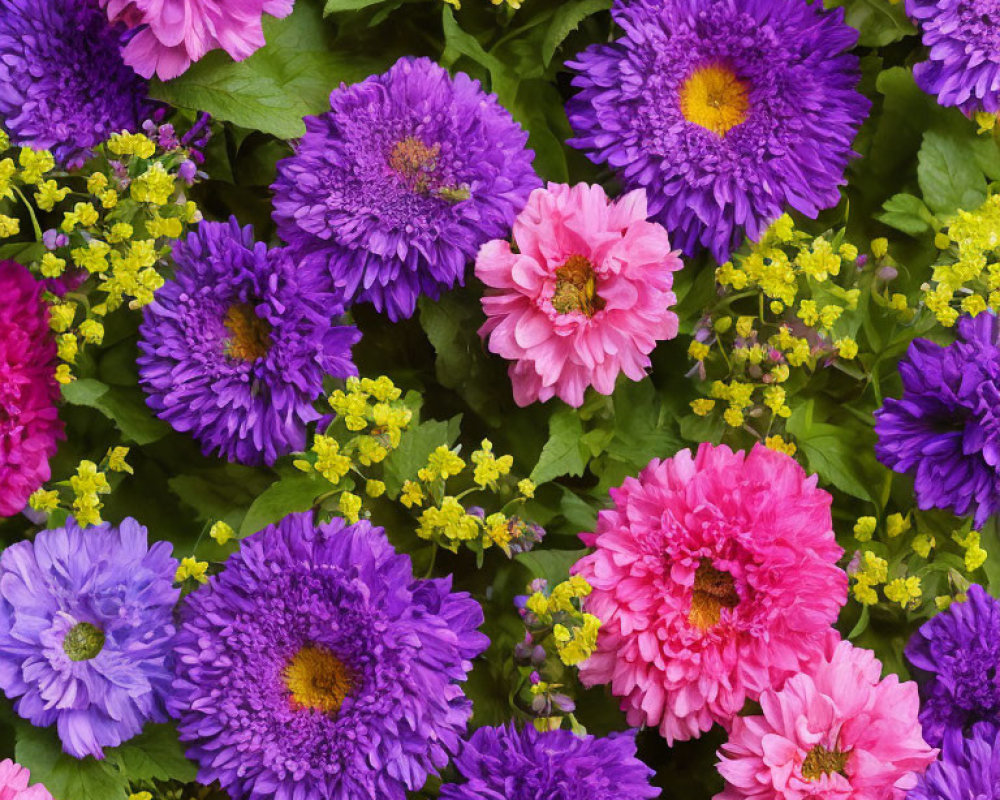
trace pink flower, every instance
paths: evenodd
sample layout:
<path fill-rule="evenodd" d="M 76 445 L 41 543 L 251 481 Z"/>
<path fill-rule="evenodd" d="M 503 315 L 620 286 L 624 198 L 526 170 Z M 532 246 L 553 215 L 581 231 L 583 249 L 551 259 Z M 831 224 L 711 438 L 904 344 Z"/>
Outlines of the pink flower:
<path fill-rule="evenodd" d="M 902 800 L 937 754 L 922 738 L 918 715 L 919 698 L 916 683 L 900 683 L 894 674 L 880 681 L 881 665 L 872 653 L 830 636 L 822 658 L 804 672 L 788 679 L 780 690 L 767 690 L 760 698 L 763 714 L 735 719 L 729 741 L 721 748 L 719 770 L 728 785 L 714 800 L 800 800 L 811 797 L 826 800 Z"/>
<path fill-rule="evenodd" d="M 671 290 L 674 272 L 683 266 L 676 252 L 671 252 L 666 229 L 648 221 L 644 189 L 610 202 L 601 186 L 580 184 L 573 187 L 550 183 L 546 189 L 535 189 L 513 226 L 516 254 L 507 241 L 495 240 L 484 245 L 477 256 L 475 274 L 492 290 L 481 302 L 488 319 L 478 332 L 489 339 L 489 350 L 513 362 L 509 370 L 516 403 L 521 406 L 558 396 L 570 405 L 581 406 L 587 385 L 604 394 L 610 394 L 621 371 L 632 380 L 642 380 L 656 342 L 677 335 L 678 317 L 668 309 L 677 299 Z"/>
<path fill-rule="evenodd" d="M 53 800 L 52 796 L 40 783 L 28 788 L 28 783 L 30 776 L 29 770 L 8 758 L 0 762 L 0 800 Z"/>
<path fill-rule="evenodd" d="M 746 702 L 781 682 L 818 654 L 846 598 L 847 576 L 836 564 L 843 552 L 834 539 L 830 510 L 831 497 L 790 457 L 758 445 L 748 454 L 705 443 L 694 457 L 687 449 L 664 461 L 653 460 L 637 478 L 628 478 L 620 489 L 610 491 L 615 507 L 600 513 L 596 533 L 580 536 L 596 549 L 573 568 L 594 587 L 584 606 L 602 621 L 595 654 L 581 666 L 580 677 L 587 686 L 610 682 L 612 692 L 620 697 L 630 725 L 656 725 L 669 743 L 699 736 L 716 722 L 727 726 Z"/>
<path fill-rule="evenodd" d="M 200 60 L 210 50 L 222 48 L 235 60 L 242 61 L 265 44 L 262 23 L 263 13 L 281 18 L 291 13 L 294 0 L 99 0 L 112 22 L 120 21 L 132 28 L 142 27 L 129 41 L 123 52 L 125 62 L 143 77 L 150 78 L 155 73 L 163 80 L 174 78 L 186 71 L 192 62 Z"/>
<path fill-rule="evenodd" d="M 55 452 L 64 431 L 55 406 L 60 394 L 55 377 L 56 344 L 50 330 L 48 309 L 40 298 L 42 287 L 24 266 L 11 261 L 2 261 L 0 265 L 0 517 L 11 516 L 24 508 L 31 493 L 50 478 L 48 460 Z"/>

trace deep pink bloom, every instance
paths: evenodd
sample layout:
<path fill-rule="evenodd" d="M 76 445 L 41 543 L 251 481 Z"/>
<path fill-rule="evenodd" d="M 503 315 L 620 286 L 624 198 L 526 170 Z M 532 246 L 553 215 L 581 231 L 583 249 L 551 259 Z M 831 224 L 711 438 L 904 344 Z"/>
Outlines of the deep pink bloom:
<path fill-rule="evenodd" d="M 674 272 L 683 266 L 676 252 L 672 252 L 665 228 L 648 221 L 645 190 L 634 191 L 612 202 L 599 185 L 551 185 L 534 191 L 512 227 L 517 254 L 506 240 L 494 240 L 484 245 L 477 256 L 475 273 L 492 290 L 481 300 L 488 319 L 478 332 L 489 339 L 489 349 L 512 362 L 509 370 L 516 403 L 521 406 L 558 396 L 570 405 L 581 406 L 588 385 L 605 395 L 612 392 L 619 373 L 640 381 L 650 364 L 649 355 L 658 341 L 676 336 L 678 318 L 669 308 L 677 299 L 671 290 Z"/>
<path fill-rule="evenodd" d="M 30 777 L 29 770 L 8 758 L 0 762 L 0 800 L 53 800 L 51 795 L 43 785 L 35 784 L 29 788 L 28 784 Z"/>
<path fill-rule="evenodd" d="M 699 736 L 716 722 L 728 726 L 748 698 L 755 699 L 817 657 L 847 595 L 847 576 L 836 564 L 843 552 L 835 541 L 830 511 L 831 497 L 790 457 L 758 445 L 748 454 L 704 443 L 694 457 L 687 449 L 664 461 L 653 460 L 637 478 L 627 478 L 621 488 L 610 491 L 615 506 L 600 513 L 596 533 L 580 536 L 596 549 L 573 568 L 594 587 L 584 606 L 602 621 L 595 654 L 581 666 L 580 675 L 586 686 L 609 682 L 631 724 L 657 726 L 669 743 Z"/>
<path fill-rule="evenodd" d="M 30 495 L 50 477 L 48 460 L 57 450 L 57 440 L 63 437 L 63 425 L 59 419 L 56 404 L 60 394 L 55 377 L 56 344 L 49 328 L 49 312 L 41 297 L 42 287 L 25 267 L 13 261 L 2 261 L 0 265 L 0 518 L 17 514 L 24 508 Z"/>
<path fill-rule="evenodd" d="M 99 0 L 112 22 L 123 22 L 130 27 L 140 29 L 129 41 L 123 52 L 125 62 L 143 77 L 150 78 L 155 74 L 161 79 L 168 80 L 181 74 L 212 49 L 222 48 L 236 61 L 243 60 L 265 44 L 261 15 L 266 14 L 281 18 L 291 13 L 294 0 Z"/>
<path fill-rule="evenodd" d="M 729 741 L 721 749 L 719 770 L 728 785 L 714 800 L 802 800 L 809 797 L 824 800 L 902 800 L 937 754 L 922 738 L 918 716 L 918 689 L 913 682 L 900 683 L 896 674 L 880 680 L 882 666 L 872 653 L 830 636 L 823 658 L 803 672 L 788 679 L 780 690 L 767 690 L 760 699 L 763 714 L 735 719 Z"/>

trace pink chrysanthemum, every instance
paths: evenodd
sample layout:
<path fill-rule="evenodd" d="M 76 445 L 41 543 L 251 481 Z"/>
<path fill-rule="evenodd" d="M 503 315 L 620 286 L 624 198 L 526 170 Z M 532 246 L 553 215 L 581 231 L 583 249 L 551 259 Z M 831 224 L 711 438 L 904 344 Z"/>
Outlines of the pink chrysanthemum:
<path fill-rule="evenodd" d="M 9 758 L 0 762 L 0 800 L 53 800 L 52 796 L 42 784 L 36 784 L 29 787 L 30 774 L 28 769 L 14 762 Z"/>
<path fill-rule="evenodd" d="M 573 569 L 594 587 L 585 608 L 602 620 L 595 654 L 581 666 L 580 677 L 586 685 L 610 683 L 631 725 L 656 725 L 668 742 L 696 737 L 717 721 L 727 726 L 749 698 L 754 700 L 818 654 L 846 598 L 847 578 L 836 562 L 843 552 L 833 535 L 829 495 L 790 457 L 758 445 L 748 454 L 705 443 L 694 457 L 687 449 L 664 461 L 653 460 L 642 473 L 611 492 L 614 508 L 600 512 L 596 533 L 581 535 L 586 544 L 597 547 Z"/>
<path fill-rule="evenodd" d="M 64 430 L 55 405 L 60 393 L 55 378 L 56 345 L 49 329 L 49 311 L 41 299 L 42 287 L 22 265 L 11 261 L 0 262 L 0 517 L 11 516 L 24 508 L 31 493 L 50 477 L 48 460 L 55 452 Z"/>
<path fill-rule="evenodd" d="M 477 256 L 475 273 L 492 291 L 481 301 L 488 319 L 478 332 L 489 339 L 489 349 L 512 362 L 509 372 L 518 406 L 558 396 L 570 405 L 581 406 L 587 385 L 604 394 L 610 394 L 621 371 L 634 381 L 642 379 L 657 341 L 676 336 L 679 319 L 668 307 L 677 301 L 672 291 L 673 272 L 683 267 L 662 226 L 648 221 L 644 189 L 610 202 L 601 186 L 550 184 L 544 189 L 535 189 L 513 226 L 516 254 L 507 241 L 495 240 L 484 245 Z"/>
<path fill-rule="evenodd" d="M 262 23 L 262 14 L 282 18 L 292 12 L 294 0 L 99 0 L 112 22 L 123 22 L 130 27 L 140 29 L 129 41 L 123 52 L 125 62 L 143 77 L 150 78 L 155 74 L 164 81 L 181 74 L 212 49 L 222 48 L 236 61 L 243 60 L 265 44 Z"/>
<path fill-rule="evenodd" d="M 894 674 L 880 681 L 881 665 L 872 653 L 830 636 L 823 658 L 807 670 L 788 679 L 780 690 L 767 690 L 760 698 L 763 714 L 735 719 L 729 741 L 721 748 L 719 770 L 728 785 L 714 800 L 802 800 L 815 797 L 824 800 L 902 800 L 937 754 L 922 738 L 918 714 L 919 699 L 916 683 L 901 683 Z"/>

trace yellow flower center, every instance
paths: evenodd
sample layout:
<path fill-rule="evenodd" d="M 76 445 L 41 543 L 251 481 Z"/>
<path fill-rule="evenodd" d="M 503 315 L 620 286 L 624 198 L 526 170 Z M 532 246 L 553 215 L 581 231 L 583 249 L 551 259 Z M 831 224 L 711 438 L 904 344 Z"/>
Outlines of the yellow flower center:
<path fill-rule="evenodd" d="M 817 781 L 824 775 L 838 773 L 844 775 L 848 754 L 835 749 L 831 751 L 821 745 L 817 745 L 811 749 L 802 763 L 801 772 L 805 779 L 811 781 Z"/>
<path fill-rule="evenodd" d="M 555 270 L 556 284 L 551 301 L 554 308 L 558 313 L 563 314 L 578 310 L 589 317 L 605 307 L 605 302 L 596 292 L 596 279 L 592 264 L 583 255 L 571 255 L 566 262 Z"/>
<path fill-rule="evenodd" d="M 245 303 L 232 305 L 225 314 L 224 323 L 231 335 L 226 347 L 226 355 L 234 359 L 246 361 L 254 361 L 266 355 L 271 343 L 270 336 L 271 326 L 256 315 L 252 306 Z"/>
<path fill-rule="evenodd" d="M 729 67 L 719 65 L 709 65 L 697 69 L 688 76 L 680 90 L 680 105 L 683 116 L 689 121 L 722 136 L 746 120 L 749 107 L 748 88 Z"/>
<path fill-rule="evenodd" d="M 690 609 L 688 619 L 690 623 L 703 630 L 708 630 L 720 622 L 722 608 L 735 608 L 739 603 L 740 598 L 735 589 L 733 578 L 729 573 L 716 569 L 709 558 L 703 558 L 696 572 Z"/>
<path fill-rule="evenodd" d="M 346 666 L 330 651 L 314 646 L 308 645 L 301 648 L 286 666 L 283 672 L 284 681 L 290 692 L 293 705 L 298 708 L 317 710 L 332 716 L 338 712 L 344 700 L 354 687 L 354 679 Z"/>
<path fill-rule="evenodd" d="M 389 165 L 394 172 L 405 180 L 413 191 L 422 193 L 428 190 L 433 173 L 436 167 L 440 149 L 439 143 L 429 147 L 419 138 L 410 136 L 403 139 L 395 144 L 389 156 Z"/>

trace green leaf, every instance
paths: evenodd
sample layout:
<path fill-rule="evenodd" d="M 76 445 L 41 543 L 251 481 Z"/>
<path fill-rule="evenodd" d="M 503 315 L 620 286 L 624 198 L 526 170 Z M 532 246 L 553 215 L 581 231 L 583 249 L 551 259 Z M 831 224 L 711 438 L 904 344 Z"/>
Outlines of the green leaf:
<path fill-rule="evenodd" d="M 235 527 L 243 516 L 243 510 L 249 507 L 270 485 L 269 479 L 258 470 L 236 464 L 228 464 L 223 467 L 202 470 L 169 478 L 168 486 L 180 500 L 196 510 L 198 518 L 206 522 L 224 520 Z M 233 520 L 230 515 L 238 511 L 239 519 Z"/>
<path fill-rule="evenodd" d="M 903 3 L 892 3 L 887 0 L 838 0 L 826 3 L 828 8 L 843 7 L 845 11 L 845 22 L 859 31 L 858 44 L 865 47 L 882 47 L 917 32 L 916 28 L 907 17 Z"/>
<path fill-rule="evenodd" d="M 80 759 L 65 754 L 54 728 L 38 728 L 21 721 L 16 727 L 15 760 L 30 771 L 32 783 L 42 783 L 56 800 L 124 800 L 127 794 L 128 784 L 126 777 L 116 769 L 112 759 L 97 760 L 90 756 Z"/>
<path fill-rule="evenodd" d="M 549 437 L 531 474 L 531 480 L 537 484 L 542 484 L 564 475 L 582 475 L 586 466 L 580 441 L 583 435 L 582 424 L 576 412 L 570 408 L 562 408 L 549 419 Z"/>
<path fill-rule="evenodd" d="M 271 484 L 251 505 L 244 518 L 239 531 L 240 537 L 248 536 L 280 520 L 289 514 L 309 510 L 318 496 L 333 487 L 317 473 L 296 472 Z"/>
<path fill-rule="evenodd" d="M 131 781 L 141 781 L 156 780 L 162 781 L 173 780 L 186 783 L 195 781 L 197 774 L 197 766 L 186 758 L 175 728 L 172 724 L 149 724 L 140 735 L 130 740 L 111 752 L 117 754 L 123 768 Z"/>
<path fill-rule="evenodd" d="M 445 40 L 445 48 L 441 57 L 441 63 L 449 69 L 460 56 L 465 56 L 486 69 L 490 74 L 493 92 L 497 94 L 502 105 L 506 106 L 516 98 L 518 83 L 518 78 L 510 72 L 504 62 L 487 52 L 476 37 L 465 31 L 459 26 L 451 6 L 444 3 L 442 11 L 442 21 Z"/>
<path fill-rule="evenodd" d="M 921 199 L 909 194 L 901 193 L 895 195 L 885 202 L 883 206 L 885 210 L 877 219 L 892 227 L 914 236 L 931 231 L 937 220 Z"/>
<path fill-rule="evenodd" d="M 650 379 L 637 382 L 622 379 L 613 394 L 614 412 L 614 437 L 607 449 L 609 454 L 639 469 L 643 467 L 653 458 L 665 458 L 673 455 L 685 445 L 675 432 L 672 419 L 663 407 Z"/>
<path fill-rule="evenodd" d="M 529 569 L 536 577 L 545 579 L 548 583 L 550 588 L 563 581 L 569 577 L 569 569 L 589 551 L 585 548 L 574 550 L 534 550 L 516 555 L 515 559 Z"/>
<path fill-rule="evenodd" d="M 925 133 L 919 153 L 917 170 L 920 187 L 927 205 L 938 215 L 950 215 L 961 209 L 971 210 L 982 204 L 986 197 L 986 185 L 983 173 L 962 143 L 959 137 L 953 133 L 930 130 Z"/>
<path fill-rule="evenodd" d="M 90 407 L 99 411 L 115 423 L 125 438 L 141 445 L 149 444 L 160 439 L 170 431 L 169 425 L 154 416 L 146 404 L 143 392 L 135 387 L 110 386 L 96 379 L 82 378 L 62 386 L 62 395 L 65 401 L 73 405 Z"/>
<path fill-rule="evenodd" d="M 447 422 L 434 420 L 425 421 L 403 433 L 399 447 L 391 453 L 384 463 L 384 478 L 387 494 L 393 498 L 397 496 L 405 480 L 415 480 L 417 471 L 426 465 L 429 455 L 440 445 L 451 447 L 457 439 L 460 431 L 461 415 L 457 415 Z"/>
<path fill-rule="evenodd" d="M 328 15 L 341 12 L 346 12 L 355 11 L 382 3 L 385 0 L 326 0 L 323 15 Z"/>
<path fill-rule="evenodd" d="M 811 400 L 795 408 L 786 425 L 788 431 L 795 437 L 796 443 L 807 461 L 809 470 L 818 474 L 821 480 L 852 496 L 865 500 L 877 500 L 869 487 L 876 485 L 869 480 L 871 476 L 865 458 L 874 464 L 874 437 L 870 430 L 862 430 L 860 426 L 843 422 L 837 425 L 812 422 L 815 401 Z"/>
<path fill-rule="evenodd" d="M 579 26 L 582 21 L 591 15 L 610 8 L 612 0 L 573 0 L 560 5 L 549 26 L 542 44 L 542 54 L 545 67 L 549 65 L 557 49 L 567 37 Z"/>
<path fill-rule="evenodd" d="M 352 52 L 329 38 L 330 29 L 323 22 L 321 9 L 313 3 L 299 2 L 290 16 L 283 20 L 266 17 L 264 24 L 267 45 L 242 62 L 235 62 L 222 50 L 213 51 L 178 78 L 168 82 L 153 81 L 150 92 L 155 98 L 181 108 L 207 111 L 220 120 L 228 121 L 245 128 L 260 130 L 282 138 L 294 138 L 304 134 L 303 116 L 327 111 L 329 93 L 342 82 L 356 82 L 389 66 L 387 59 L 374 56 L 371 47 L 363 52 Z"/>

